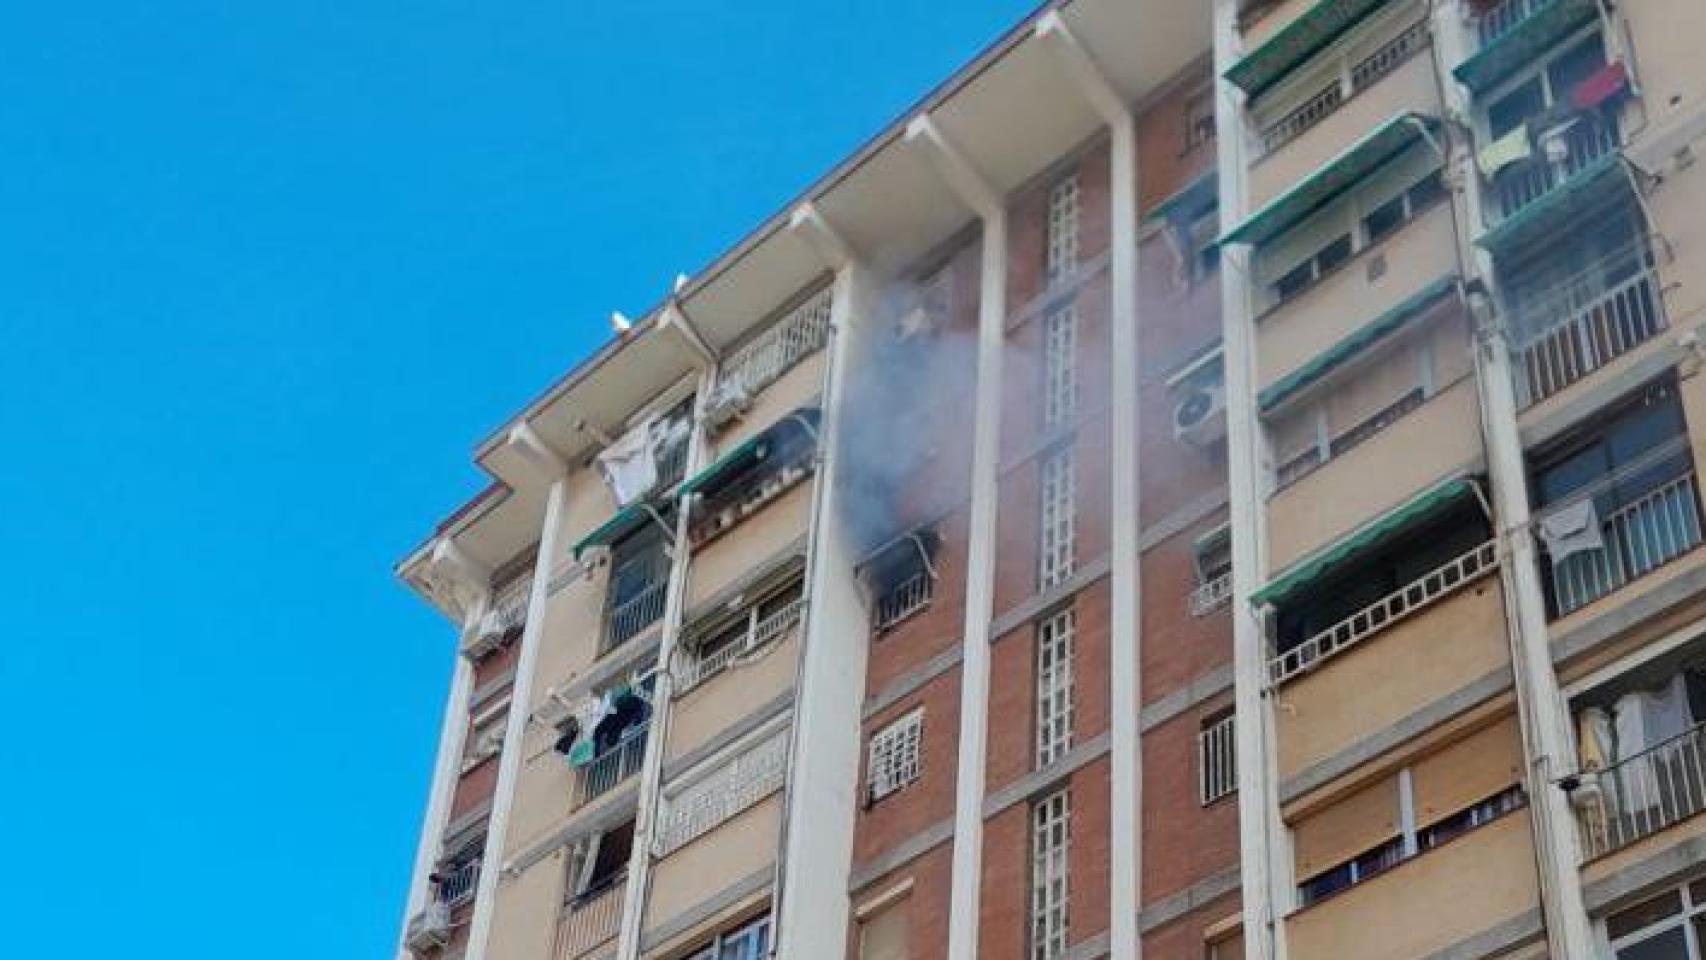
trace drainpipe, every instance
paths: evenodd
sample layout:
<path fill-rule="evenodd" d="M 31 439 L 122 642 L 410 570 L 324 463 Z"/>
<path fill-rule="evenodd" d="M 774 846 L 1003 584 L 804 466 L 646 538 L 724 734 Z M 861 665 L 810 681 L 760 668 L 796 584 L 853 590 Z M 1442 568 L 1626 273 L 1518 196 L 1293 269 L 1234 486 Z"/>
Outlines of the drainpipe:
<path fill-rule="evenodd" d="M 1572 729 L 1551 657 L 1548 624 L 1536 550 L 1531 530 L 1526 468 L 1519 429 L 1510 347 L 1501 319 L 1493 313 L 1494 299 L 1489 293 L 1471 306 L 1476 334 L 1473 347 L 1496 528 L 1501 547 L 1501 579 L 1505 592 L 1511 660 L 1525 750 L 1536 861 L 1550 955 L 1589 958 L 1599 954 L 1587 914 L 1578 867 L 1581 860 L 1574 814 L 1567 795 L 1556 783 L 1575 769 Z M 1490 256 L 1469 239 L 1484 221 L 1481 182 L 1474 167 L 1472 139 L 1458 136 L 1459 144 L 1448 159 L 1448 177 L 1462 186 L 1460 204 L 1456 207 L 1458 256 L 1462 276 L 1479 278 L 1483 290 L 1494 291 L 1496 276 Z M 1454 4 L 1435 7 L 1434 48 L 1443 104 L 1468 127 L 1473 105 L 1456 84 L 1446 81 L 1449 65 L 1465 59 L 1473 45 Z"/>
<path fill-rule="evenodd" d="M 1003 196 L 946 137 L 927 114 L 910 122 L 905 140 L 923 152 L 955 195 L 979 217 L 982 223 L 977 371 L 965 618 L 962 646 L 960 723 L 947 960 L 977 960 L 983 829 L 982 807 L 985 785 L 994 579 L 1004 332 L 1006 314 L 1007 218 Z"/>
<path fill-rule="evenodd" d="M 1251 246 L 1239 243 L 1222 249 L 1223 353 L 1227 399 L 1230 521 L 1233 571 L 1234 686 L 1242 899 L 1247 960 L 1284 960 L 1287 954 L 1282 917 L 1292 901 L 1288 832 L 1280 818 L 1271 699 L 1266 692 L 1266 620 L 1249 599 L 1266 577 L 1266 537 L 1262 434 L 1255 409 L 1256 377 L 1252 292 Z M 1236 0 L 1216 0 L 1214 12 L 1214 63 L 1217 91 L 1217 144 L 1222 229 L 1247 215 L 1247 135 L 1243 94 L 1223 74 L 1241 53 Z"/>
<path fill-rule="evenodd" d="M 1141 702 L 1141 617 L 1140 496 L 1138 450 L 1139 433 L 1140 367 L 1137 303 L 1137 177 L 1136 125 L 1131 109 L 1104 72 L 1072 34 L 1058 11 L 1049 11 L 1037 23 L 1035 33 L 1049 45 L 1085 99 L 1102 118 L 1110 130 L 1111 206 L 1112 393 L 1111 564 L 1112 611 L 1110 665 L 1111 717 L 1111 807 L 1110 954 L 1113 960 L 1139 960 L 1143 950 L 1138 921 L 1142 905 L 1142 746 L 1138 712 Z"/>
<path fill-rule="evenodd" d="M 548 598 L 551 564 L 557 555 L 562 513 L 566 497 L 566 463 L 524 421 L 512 429 L 506 441 L 539 479 L 550 479 L 525 623 L 517 663 L 487 838 L 486 866 L 480 872 L 466 960 L 485 960 L 495 911 L 497 887 L 510 868 L 505 861 L 508 825 L 520 772 L 525 737 L 530 711 L 532 681 L 545 629 L 545 606 Z"/>

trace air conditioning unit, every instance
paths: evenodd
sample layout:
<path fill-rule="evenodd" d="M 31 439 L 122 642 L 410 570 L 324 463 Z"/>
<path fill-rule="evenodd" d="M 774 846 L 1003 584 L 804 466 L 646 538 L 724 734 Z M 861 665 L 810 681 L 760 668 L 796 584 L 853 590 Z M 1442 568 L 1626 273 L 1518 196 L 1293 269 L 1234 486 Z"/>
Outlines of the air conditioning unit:
<path fill-rule="evenodd" d="M 435 901 L 410 920 L 405 939 L 407 947 L 416 955 L 437 950 L 447 946 L 450 940 L 451 926 L 450 908 L 446 904 Z"/>
<path fill-rule="evenodd" d="M 702 416 L 702 420 L 707 430 L 713 433 L 718 432 L 746 412 L 751 402 L 751 398 L 743 383 L 732 381 L 721 385 L 708 397 Z"/>
<path fill-rule="evenodd" d="M 1173 418 L 1175 437 L 1199 445 L 1206 445 L 1225 437 L 1225 388 L 1221 381 L 1202 383 L 1184 383 L 1179 386 L 1174 395 Z"/>

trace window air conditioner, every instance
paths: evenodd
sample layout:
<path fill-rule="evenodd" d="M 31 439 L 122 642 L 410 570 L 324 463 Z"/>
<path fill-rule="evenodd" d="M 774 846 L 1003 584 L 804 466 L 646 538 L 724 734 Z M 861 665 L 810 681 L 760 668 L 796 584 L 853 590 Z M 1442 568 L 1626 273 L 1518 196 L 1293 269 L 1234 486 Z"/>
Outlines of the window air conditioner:
<path fill-rule="evenodd" d="M 1225 391 L 1223 382 L 1216 381 L 1205 383 L 1187 383 L 1180 385 L 1174 397 L 1173 418 L 1175 437 L 1199 445 L 1207 445 L 1225 436 Z"/>

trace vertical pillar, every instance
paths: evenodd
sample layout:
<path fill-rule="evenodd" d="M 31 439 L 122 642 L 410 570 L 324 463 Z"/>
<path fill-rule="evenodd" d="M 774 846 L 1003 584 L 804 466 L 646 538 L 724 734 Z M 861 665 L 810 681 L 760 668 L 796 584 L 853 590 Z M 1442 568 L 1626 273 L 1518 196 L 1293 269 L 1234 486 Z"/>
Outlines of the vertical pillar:
<path fill-rule="evenodd" d="M 1223 351 L 1227 399 L 1230 521 L 1232 531 L 1234 660 L 1240 851 L 1247 960 L 1283 960 L 1286 954 L 1281 915 L 1290 903 L 1290 864 L 1284 861 L 1285 828 L 1279 817 L 1271 700 L 1265 695 L 1267 646 L 1263 619 L 1249 601 L 1265 577 L 1266 540 L 1262 474 L 1262 438 L 1255 408 L 1255 351 L 1251 295 L 1251 249 L 1246 245 L 1228 245 L 1222 250 Z M 1215 0 L 1213 24 L 1220 210 L 1223 229 L 1247 215 L 1246 175 L 1248 163 L 1243 99 L 1240 92 L 1223 74 L 1242 50 L 1237 24 L 1237 0 Z"/>
<path fill-rule="evenodd" d="M 1007 218 L 1003 196 L 947 139 L 928 116 L 918 117 L 907 127 L 906 140 L 924 149 L 949 187 L 978 215 L 982 223 L 977 371 L 965 617 L 962 646 L 960 728 L 953 841 L 948 960 L 977 960 L 978 946 L 983 829 L 982 806 L 985 784 L 991 649 L 989 632 L 993 615 L 999 445 L 1007 274 Z"/>

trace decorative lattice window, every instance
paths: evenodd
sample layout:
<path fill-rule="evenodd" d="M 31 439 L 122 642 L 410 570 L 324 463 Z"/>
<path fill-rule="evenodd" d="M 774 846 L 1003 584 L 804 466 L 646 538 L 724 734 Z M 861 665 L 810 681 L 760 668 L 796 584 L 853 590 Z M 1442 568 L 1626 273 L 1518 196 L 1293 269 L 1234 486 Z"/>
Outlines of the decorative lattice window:
<path fill-rule="evenodd" d="M 1075 306 L 1069 304 L 1049 314 L 1044 321 L 1044 361 L 1043 414 L 1045 425 L 1052 427 L 1068 422 L 1076 410 L 1078 393 L 1076 356 L 1078 336 L 1078 314 Z"/>
<path fill-rule="evenodd" d="M 1048 281 L 1054 283 L 1072 275 L 1078 267 L 1081 211 L 1081 191 L 1078 175 L 1072 174 L 1058 181 L 1050 191 L 1048 199 L 1046 257 L 1045 267 Z"/>
<path fill-rule="evenodd" d="M 1066 446 L 1048 455 L 1041 464 L 1041 514 L 1039 554 L 1039 581 L 1043 588 L 1055 586 L 1072 574 L 1075 562 L 1075 465 L 1072 447 Z"/>
<path fill-rule="evenodd" d="M 1032 809 L 1031 957 L 1035 960 L 1057 960 L 1066 956 L 1067 948 L 1069 899 L 1068 878 L 1068 855 L 1070 804 L 1068 791 L 1062 790 L 1038 802 Z"/>
<path fill-rule="evenodd" d="M 1071 746 L 1073 719 L 1073 666 L 1075 631 L 1075 612 L 1070 608 L 1049 616 L 1038 625 L 1036 633 L 1037 663 L 1037 730 L 1036 763 L 1038 768 L 1046 767 L 1064 755 Z"/>
<path fill-rule="evenodd" d="M 921 707 L 878 731 L 871 738 L 868 750 L 867 767 L 868 798 L 872 803 L 897 792 L 920 778 L 922 770 L 920 751 L 923 711 Z"/>
<path fill-rule="evenodd" d="M 1233 793 L 1237 787 L 1236 740 L 1236 715 L 1228 714 L 1203 724 L 1198 738 L 1199 800 L 1205 806 Z"/>

